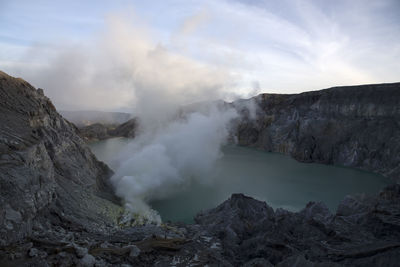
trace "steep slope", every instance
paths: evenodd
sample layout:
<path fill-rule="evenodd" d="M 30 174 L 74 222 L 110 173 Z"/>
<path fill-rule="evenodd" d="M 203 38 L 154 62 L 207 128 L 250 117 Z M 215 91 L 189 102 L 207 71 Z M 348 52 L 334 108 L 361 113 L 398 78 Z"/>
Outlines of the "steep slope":
<path fill-rule="evenodd" d="M 240 145 L 252 146 L 270 151 L 287 154 L 302 162 L 315 162 L 355 167 L 379 173 L 400 180 L 400 82 L 392 84 L 382 84 L 340 87 L 291 95 L 269 94 L 262 94 L 252 99 L 239 101 L 243 103 L 254 101 L 258 106 L 257 117 L 254 121 L 248 118 L 238 123 L 236 134 Z"/>
<path fill-rule="evenodd" d="M 112 223 L 113 218 L 107 215 L 119 207 L 108 200 L 115 200 L 107 181 L 112 172 L 104 163 L 98 161 L 78 135 L 76 127 L 64 119 L 59 115 L 49 99 L 45 97 L 41 89 L 37 90 L 25 81 L 11 77 L 0 71 L 0 187 L 1 191 L 0 202 L 0 244 L 4 245 L 21 239 L 31 233 L 34 219 L 42 213 L 48 214 L 52 213 L 64 219 L 85 225 L 90 228 L 94 225 L 104 225 Z"/>

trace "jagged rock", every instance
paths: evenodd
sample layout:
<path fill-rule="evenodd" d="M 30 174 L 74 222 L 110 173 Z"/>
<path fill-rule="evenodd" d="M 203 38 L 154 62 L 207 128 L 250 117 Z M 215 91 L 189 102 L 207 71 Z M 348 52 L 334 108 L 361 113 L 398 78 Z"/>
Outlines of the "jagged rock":
<path fill-rule="evenodd" d="M 58 214 L 54 219 L 61 218 L 65 221 L 74 222 L 92 229 L 94 225 L 110 225 L 114 219 L 111 211 L 120 209 L 109 200 L 117 201 L 109 184 L 108 179 L 112 172 L 104 163 L 98 161 L 78 135 L 76 127 L 61 117 L 49 99 L 45 97 L 42 90 L 37 90 L 24 80 L 11 77 L 0 71 L 0 187 L 2 193 L 0 197 L 0 245 L 6 245 L 31 235 L 33 221 L 40 221 L 38 217 L 42 216 L 45 222 L 51 214 Z"/>
<path fill-rule="evenodd" d="M 114 137 L 119 137 L 134 138 L 136 133 L 137 127 L 137 119 L 133 118 L 119 125 L 114 125 L 97 123 L 86 126 L 79 128 L 79 134 L 84 140 L 89 141 L 97 141 L 106 139 Z"/>
<path fill-rule="evenodd" d="M 110 135 L 114 136 L 115 137 L 119 137 L 134 138 L 136 133 L 137 127 L 137 119 L 135 118 L 133 118 L 121 124 L 114 129 L 110 131 Z"/>
<path fill-rule="evenodd" d="M 337 209 L 336 214 L 336 215 L 341 216 L 353 216 L 357 214 L 364 213 L 368 211 L 368 206 L 364 204 L 362 200 L 361 201 L 362 196 L 350 196 L 348 195 L 341 201 Z"/>
<path fill-rule="evenodd" d="M 319 266 L 396 266 L 400 258 L 400 206 L 398 205 L 400 197 L 400 185 L 391 185 L 375 196 L 366 197 L 359 200 L 364 205 L 369 207 L 367 212 L 357 213 L 357 219 L 353 220 L 354 215 L 333 215 L 327 212 L 323 204 L 311 202 L 300 212 L 289 212 L 278 208 L 275 212 L 265 203 L 237 193 L 216 208 L 203 212 L 196 217 L 197 224 L 191 225 L 179 225 L 163 228 L 156 226 L 142 226 L 106 232 L 83 232 L 74 239 L 75 246 L 63 241 L 62 236 L 68 235 L 68 231 L 57 225 L 51 225 L 49 230 L 32 239 L 33 244 L 20 245 L 17 251 L 13 248 L 9 250 L 14 255 L 33 248 L 47 253 L 44 262 L 53 264 L 82 265 L 85 258 L 89 260 L 88 266 L 96 265 L 101 266 L 129 264 L 133 266 L 203 266 L 207 264 L 211 266 Z M 185 228 L 185 238 L 163 238 L 178 229 Z M 43 263 L 40 256 L 24 260 L 32 266 L 38 266 Z M 3 259 L 0 252 L 0 265 L 6 265 Z M 77 246 L 83 250 L 80 256 L 76 250 Z M 16 259 L 13 255 L 11 262 Z"/>
<path fill-rule="evenodd" d="M 112 137 L 109 132 L 116 126 L 112 125 L 106 125 L 98 123 L 97 123 L 79 128 L 79 135 L 87 141 L 95 141 L 107 139 Z"/>
<path fill-rule="evenodd" d="M 317 221 L 323 223 L 325 223 L 330 220 L 330 219 L 332 215 L 328 208 L 324 203 L 320 202 L 317 203 L 313 202 L 309 202 L 304 209 L 300 211 L 300 213 L 306 221 L 313 221 L 311 220 Z"/>
<path fill-rule="evenodd" d="M 239 145 L 252 146 L 270 151 L 283 153 L 303 162 L 315 162 L 355 167 L 379 173 L 400 180 L 400 104 L 400 82 L 390 84 L 381 84 L 338 87 L 317 91 L 307 92 L 299 94 L 262 94 L 246 101 L 253 102 L 257 105 L 257 115 L 254 120 L 248 116 L 237 122 L 237 128 L 236 133 Z M 247 109 L 242 107 L 247 105 L 242 104 L 238 106 L 244 114 Z"/>
<path fill-rule="evenodd" d="M 207 233 L 220 240 L 227 259 L 232 265 L 241 265 L 255 258 L 262 258 L 273 264 L 282 263 L 282 266 L 311 266 L 364 265 L 379 263 L 375 266 L 396 266 L 397 252 L 400 258 L 400 207 L 399 203 L 400 185 L 393 185 L 386 188 L 376 196 L 360 198 L 360 205 L 367 207 L 366 212 L 356 213 L 357 217 L 351 212 L 332 215 L 322 203 L 310 202 L 302 211 L 295 213 L 278 210 L 275 213 L 264 203 L 242 195 L 235 195 L 216 208 L 197 215 L 196 220 Z M 344 201 L 341 205 L 346 210 L 352 210 L 353 206 L 351 202 Z M 298 255 L 307 255 L 307 259 L 303 257 Z M 346 205 L 351 205 L 347 209 Z"/>

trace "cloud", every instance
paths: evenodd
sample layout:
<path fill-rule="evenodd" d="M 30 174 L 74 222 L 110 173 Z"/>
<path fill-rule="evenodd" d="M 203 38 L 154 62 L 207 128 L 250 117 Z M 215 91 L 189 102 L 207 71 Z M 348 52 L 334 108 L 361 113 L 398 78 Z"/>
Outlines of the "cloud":
<path fill-rule="evenodd" d="M 241 74 L 240 86 L 244 94 L 252 81 L 258 81 L 263 92 L 291 93 L 324 88 L 332 86 L 368 83 L 394 82 L 398 81 L 400 65 L 399 45 L 400 41 L 400 19 L 394 15 L 400 8 L 396 1 L 350 1 L 337 1 L 333 3 L 316 1 L 241 1 L 206 1 L 209 17 L 206 25 L 202 25 L 202 30 L 196 32 L 196 36 L 188 36 L 186 40 L 186 52 L 203 60 Z M 201 56 L 198 51 L 197 47 L 201 47 Z"/>
<path fill-rule="evenodd" d="M 205 9 L 204 9 L 192 16 L 189 16 L 181 25 L 179 31 L 178 29 L 178 34 L 182 35 L 186 35 L 193 34 L 201 25 L 205 23 L 209 20 L 210 16 L 207 10 Z"/>
<path fill-rule="evenodd" d="M 338 85 L 387 82 L 397 82 L 400 72 L 400 33 L 399 2 L 393 0 L 371 1 L 304 1 L 300 0 L 262 1 L 190 0 L 166 4 L 162 1 L 149 3 L 139 2 L 133 4 L 143 23 L 136 16 L 128 15 L 124 23 L 116 22 L 120 16 L 104 23 L 98 14 L 105 14 L 112 5 L 101 3 L 93 14 L 88 14 L 92 23 L 83 23 L 82 14 L 66 14 L 61 21 L 72 21 L 67 28 L 60 27 L 66 37 L 61 41 L 52 40 L 51 47 L 35 46 L 25 52 L 30 55 L 17 59 L 25 48 L 9 45 L 3 46 L 6 51 L 1 59 L 0 67 L 12 74 L 21 76 L 44 88 L 60 108 L 79 109 L 118 109 L 136 106 L 136 94 L 142 94 L 141 87 L 157 87 L 168 92 L 168 85 L 162 85 L 168 75 L 170 88 L 188 86 L 188 91 L 179 89 L 175 103 L 184 102 L 189 99 L 220 96 L 221 90 L 214 94 L 214 88 L 228 87 L 237 94 L 246 96 L 254 81 L 259 83 L 261 92 L 290 93 L 323 88 Z M 56 31 L 41 20 L 34 23 L 34 29 L 44 28 L 36 38 L 28 33 L 21 35 L 12 20 L 3 30 L 10 28 L 19 35 L 13 36 L 7 31 L 7 36 L 15 38 L 26 36 L 34 42 L 52 39 L 45 35 L 49 26 L 51 34 Z M 18 19 L 29 29 L 25 18 L 33 19 L 24 10 Z M 75 79 L 65 81 L 61 72 L 73 74 L 75 68 Z M 82 30 L 72 30 L 75 24 L 85 25 Z M 61 89 L 59 83 L 51 81 L 52 77 L 66 85 Z M 89 33 L 94 24 L 99 34 Z M 17 14 L 6 13 L 5 18 L 14 18 Z M 89 6 L 79 3 L 83 10 L 90 10 Z M 117 2 L 114 8 L 123 6 L 123 2 Z M 35 5 L 36 10 L 41 10 L 41 5 Z M 199 94 L 200 88 L 204 88 L 204 94 Z M 77 77 L 85 72 L 86 78 Z M 57 6 L 51 10 L 60 10 Z"/>
<path fill-rule="evenodd" d="M 219 97 L 221 92 L 234 85 L 234 81 L 229 71 L 196 60 L 172 51 L 162 44 L 152 40 L 148 29 L 137 23 L 129 23 L 117 16 L 109 16 L 105 31 L 88 42 L 74 45 L 64 44 L 54 53 L 46 54 L 46 50 L 42 47 L 34 47 L 29 50 L 24 61 L 29 63 L 34 58 L 46 58 L 43 65 L 37 66 L 31 70 L 23 69 L 24 78 L 36 85 L 45 89 L 46 94 L 53 100 L 59 109 L 110 109 L 129 108 L 142 117 L 146 121 L 156 120 L 161 117 L 171 115 L 170 107 L 182 105 L 193 102 L 215 99 Z"/>
<path fill-rule="evenodd" d="M 209 100 L 218 98 L 221 92 L 228 89 L 233 83 L 230 73 L 223 69 L 199 62 L 188 57 L 172 52 L 167 48 L 161 44 L 154 45 L 149 39 L 144 37 L 130 27 L 126 27 L 126 25 L 118 19 L 112 21 L 111 28 L 117 30 L 112 32 L 111 41 L 106 44 L 111 53 L 116 48 L 118 48 L 116 57 L 119 65 L 126 66 L 122 69 L 128 70 L 126 74 L 129 78 L 134 89 L 135 97 L 133 104 L 137 113 L 145 121 L 165 121 L 164 116 L 171 116 L 179 106 L 189 103 Z"/>
<path fill-rule="evenodd" d="M 238 115 L 233 108 L 219 109 L 213 105 L 204 112 L 194 112 L 171 122 L 163 128 L 145 132 L 136 138 L 122 151 L 118 160 L 119 164 L 114 175 L 111 179 L 115 186 L 117 195 L 125 200 L 125 207 L 134 214 L 140 214 L 139 218 L 153 222 L 160 223 L 162 218 L 145 203 L 152 200 L 164 199 L 177 191 L 182 190 L 182 186 L 194 180 L 204 183 L 208 173 L 212 170 L 217 159 L 221 157 L 220 149 L 228 137 L 230 121 Z"/>
<path fill-rule="evenodd" d="M 135 21 L 130 23 L 118 16 L 109 16 L 107 23 L 107 27 L 103 33 L 87 43 L 74 45 L 66 44 L 55 53 L 45 65 L 31 73 L 31 79 L 42 87 L 47 88 L 46 92 L 56 103 L 58 107 L 75 107 L 91 109 L 117 108 L 123 106 L 130 107 L 140 120 L 137 136 L 116 159 L 115 174 L 112 179 L 117 194 L 124 199 L 126 209 L 135 214 L 139 214 L 141 219 L 159 223 L 161 218 L 147 204 L 148 200 L 162 199 L 193 179 L 203 179 L 221 155 L 220 149 L 228 136 L 228 127 L 231 120 L 237 116 L 236 111 L 232 109 L 220 109 L 211 105 L 204 108 L 201 112 L 179 113 L 181 106 L 192 103 L 219 99 L 225 92 L 235 86 L 234 76 L 226 69 L 211 65 L 173 51 L 164 45 L 152 40 L 150 31 Z M 29 58 L 38 57 L 44 52 L 39 48 L 32 48 Z"/>

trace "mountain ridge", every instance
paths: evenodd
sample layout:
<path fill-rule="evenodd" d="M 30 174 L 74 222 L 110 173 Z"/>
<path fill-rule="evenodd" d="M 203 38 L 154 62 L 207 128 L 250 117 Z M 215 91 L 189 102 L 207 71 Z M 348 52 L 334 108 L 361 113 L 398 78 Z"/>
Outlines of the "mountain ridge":
<path fill-rule="evenodd" d="M 256 147 L 267 151 L 283 153 L 303 162 L 313 162 L 354 167 L 379 173 L 397 180 L 400 175 L 400 144 L 400 83 L 337 87 L 291 95 L 276 94 L 262 94 L 242 102 L 254 102 L 257 106 L 257 116 L 254 120 L 248 116 L 237 122 L 236 135 L 240 145 Z M 242 108 L 242 112 L 246 113 L 246 108 Z"/>

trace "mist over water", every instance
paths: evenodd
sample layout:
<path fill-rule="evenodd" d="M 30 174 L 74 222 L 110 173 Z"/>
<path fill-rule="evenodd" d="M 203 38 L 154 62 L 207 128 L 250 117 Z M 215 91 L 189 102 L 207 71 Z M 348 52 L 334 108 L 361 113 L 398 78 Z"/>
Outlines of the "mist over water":
<path fill-rule="evenodd" d="M 213 208 L 230 197 L 231 193 L 243 193 L 266 202 L 274 208 L 283 208 L 293 211 L 299 211 L 310 201 L 323 201 L 333 213 L 346 195 L 360 193 L 371 194 L 375 193 L 390 182 L 386 177 L 376 174 L 349 168 L 318 164 L 309 164 L 301 163 L 287 156 L 276 153 L 269 153 L 250 148 L 241 147 L 230 145 L 225 145 L 215 163 L 207 172 L 199 173 L 195 179 L 187 179 L 180 183 L 176 183 L 172 189 L 165 196 L 146 199 L 150 206 L 160 214 L 163 221 L 174 221 L 193 222 L 193 217 L 202 210 Z M 92 144 L 92 151 L 102 160 L 109 163 L 112 158 L 119 153 L 121 147 L 125 146 L 130 140 L 122 139 L 112 139 Z"/>
<path fill-rule="evenodd" d="M 157 212 L 151 209 L 147 203 L 156 200 L 165 199 L 185 184 L 195 181 L 199 183 L 207 183 L 207 175 L 213 168 L 216 162 L 221 156 L 221 146 L 226 142 L 229 132 L 229 122 L 238 115 L 233 108 L 220 108 L 213 106 L 205 112 L 194 112 L 178 118 L 158 128 L 151 128 L 151 131 L 145 131 L 135 139 L 127 143 L 111 160 L 115 173 L 111 180 L 116 189 L 116 194 L 124 199 L 126 209 L 139 216 L 144 220 L 158 223 L 162 222 Z"/>
<path fill-rule="evenodd" d="M 117 194 L 125 201 L 127 210 L 140 215 L 146 220 L 160 222 L 159 215 L 146 204 L 152 200 L 165 198 L 180 185 L 195 180 L 201 182 L 220 156 L 220 148 L 228 137 L 230 121 L 237 116 L 235 109 L 222 108 L 217 105 L 209 105 L 204 109 L 184 115 L 179 112 L 180 107 L 199 102 L 211 102 L 220 99 L 233 100 L 247 87 L 247 97 L 261 90 L 257 81 L 252 86 L 246 86 L 241 77 L 237 72 L 176 50 L 176 46 L 173 38 L 166 44 L 160 41 L 148 27 L 140 22 L 139 16 L 128 14 L 116 14 L 107 16 L 103 29 L 83 42 L 74 44 L 63 43 L 60 48 L 49 54 L 43 64 L 31 71 L 26 71 L 24 76 L 38 86 L 46 88 L 46 93 L 54 102 L 57 107 L 67 110 L 123 110 L 133 114 L 138 120 L 137 138 L 130 142 L 111 159 L 115 175 L 111 178 Z M 36 47 L 27 56 L 27 60 L 42 55 L 43 51 L 41 47 Z"/>
<path fill-rule="evenodd" d="M 118 195 L 125 201 L 126 209 L 141 216 L 144 220 L 160 222 L 159 215 L 148 207 L 148 201 L 165 198 L 180 185 L 196 179 L 210 170 L 220 156 L 220 148 L 228 136 L 229 122 L 238 115 L 234 109 L 222 108 L 217 105 L 209 105 L 205 110 L 184 114 L 179 112 L 181 107 L 192 103 L 207 102 L 223 99 L 225 95 L 231 95 L 230 100 L 234 98 L 234 92 L 239 79 L 239 75 L 215 65 L 185 55 L 158 41 L 147 27 L 141 24 L 136 16 L 126 16 L 112 15 L 107 18 L 104 30 L 90 38 L 87 43 L 64 47 L 49 58 L 48 62 L 32 73 L 25 75 L 39 86 L 52 89 L 48 94 L 55 102 L 56 106 L 69 110 L 82 109 L 105 110 L 126 110 L 138 118 L 139 126 L 136 132 L 137 137 L 122 148 L 110 161 L 116 174 L 111 179 Z M 36 55 L 42 51 L 34 49 L 31 54 Z M 253 86 L 257 91 L 260 87 Z"/>

